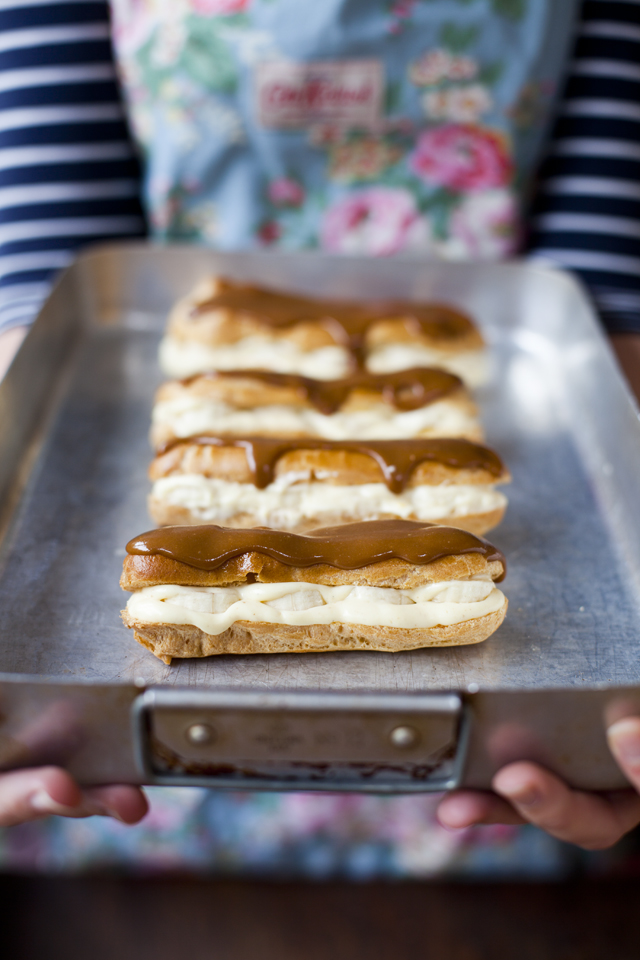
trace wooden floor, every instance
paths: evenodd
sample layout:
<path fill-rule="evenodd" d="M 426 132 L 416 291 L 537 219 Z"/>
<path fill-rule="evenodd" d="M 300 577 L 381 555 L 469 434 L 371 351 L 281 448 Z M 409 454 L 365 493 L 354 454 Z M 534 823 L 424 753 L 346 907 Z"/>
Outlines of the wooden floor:
<path fill-rule="evenodd" d="M 130 880 L 0 878 L 0 955 L 3 960 L 218 960 L 464 960 L 636 960 L 640 957 L 640 881 L 536 885 L 417 884 L 411 883 L 356 885 Z"/>

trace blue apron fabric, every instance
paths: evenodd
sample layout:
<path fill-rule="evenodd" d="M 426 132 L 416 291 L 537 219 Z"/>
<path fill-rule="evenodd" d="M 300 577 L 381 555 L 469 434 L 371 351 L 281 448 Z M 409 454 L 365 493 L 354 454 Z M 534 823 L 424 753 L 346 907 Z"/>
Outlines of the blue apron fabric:
<path fill-rule="evenodd" d="M 499 258 L 515 251 L 520 239 L 520 209 L 544 137 L 570 43 L 576 4 L 570 0 L 349 0 L 309 3 L 291 0 L 112 0 L 115 47 L 134 132 L 146 157 L 145 200 L 151 226 L 156 238 L 210 243 L 225 250 L 263 245 L 376 255 L 416 252 L 443 258 Z"/>

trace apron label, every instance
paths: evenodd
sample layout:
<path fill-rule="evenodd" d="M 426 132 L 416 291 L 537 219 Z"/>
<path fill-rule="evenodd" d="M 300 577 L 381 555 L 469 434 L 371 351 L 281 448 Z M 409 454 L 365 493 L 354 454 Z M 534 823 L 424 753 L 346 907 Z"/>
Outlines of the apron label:
<path fill-rule="evenodd" d="M 295 63 L 280 60 L 266 61 L 256 66 L 255 87 L 258 120 L 263 127 L 278 128 L 304 128 L 320 122 L 328 122 L 348 126 L 370 126 L 375 124 L 382 115 L 384 87 L 383 65 L 380 60 L 354 60 Z"/>

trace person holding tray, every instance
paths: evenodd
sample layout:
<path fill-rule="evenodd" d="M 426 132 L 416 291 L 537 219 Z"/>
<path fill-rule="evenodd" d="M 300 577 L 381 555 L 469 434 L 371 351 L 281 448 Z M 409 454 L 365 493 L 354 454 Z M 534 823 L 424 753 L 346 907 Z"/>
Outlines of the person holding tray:
<path fill-rule="evenodd" d="M 99 816 L 111 817 L 125 824 L 138 823 L 148 813 L 148 804 L 144 793 L 136 787 L 123 785 L 90 788 L 82 790 L 65 770 L 55 767 L 19 770 L 0 774 L 0 827 L 7 827 L 54 815 L 72 818 Z"/>
<path fill-rule="evenodd" d="M 336 0 L 310 9 L 298 0 L 190 0 L 165 6 L 161 15 L 145 4 L 112 0 L 115 47 L 135 137 L 146 161 L 143 190 L 148 221 L 155 239 L 210 243 L 221 249 L 275 247 L 377 256 L 408 253 L 451 259 L 501 259 L 521 249 L 531 181 L 565 66 L 578 3 L 537 0 L 483 0 L 430 4 L 409 0 Z M 87 242 L 143 234 L 136 155 L 129 142 L 112 68 L 106 3 L 16 2 L 0 11 L 0 66 L 7 74 L 0 96 L 0 211 L 0 366 L 8 362 L 59 270 Z M 571 75 L 532 217 L 531 252 L 582 273 L 618 346 L 621 360 L 640 355 L 640 192 L 637 165 L 622 142 L 638 140 L 628 100 L 640 101 L 639 85 L 604 76 L 599 63 L 637 64 L 640 2 L 586 2 Z M 451 828 L 490 823 L 534 823 L 560 838 L 592 848 L 613 843 L 640 820 L 640 796 L 630 789 L 608 798 L 572 791 L 549 773 L 530 764 L 513 764 L 495 776 L 495 794 L 457 793 L 442 800 L 439 818 Z M 101 813 L 132 824 L 144 817 L 147 801 L 135 787 L 101 787 L 82 792 L 65 771 L 49 768 L 0 774 L 0 826 L 21 823 L 54 814 L 77 819 Z M 365 806 L 373 827 L 402 846 L 389 822 L 402 811 L 406 856 L 395 872 L 435 873 L 454 858 L 458 842 L 436 828 L 431 798 L 345 798 L 334 819 L 346 821 Z M 630 782 L 640 790 L 640 719 L 620 720 L 609 729 L 610 747 Z M 165 823 L 214 822 L 218 814 L 202 791 L 184 789 L 166 794 Z M 243 826 L 277 810 L 279 798 L 249 800 L 232 795 L 225 810 L 243 811 Z M 308 798 L 291 797 L 300 821 L 312 821 Z M 330 103 L 350 103 L 353 113 L 336 116 Z M 607 110 L 588 100 L 607 96 Z M 33 82 L 35 69 L 42 70 L 42 86 Z M 317 77 L 305 64 L 323 64 Z M 187 846 L 187 827 L 175 832 Z M 434 841 L 423 855 L 425 835 Z"/>
<path fill-rule="evenodd" d="M 573 790 L 559 778 L 539 765 L 527 762 L 512 763 L 502 768 L 493 779 L 494 793 L 475 791 L 456 791 L 446 796 L 439 805 L 438 816 L 443 825 L 456 829 L 482 824 L 533 824 L 558 839 L 592 850 L 607 849 L 640 823 L 640 717 L 626 717 L 615 722 L 607 729 L 607 738 L 612 754 L 635 790 L 621 790 L 604 794 Z"/>
<path fill-rule="evenodd" d="M 533 824 L 560 840 L 578 845 L 588 850 L 609 848 L 640 823 L 640 717 L 627 717 L 612 724 L 607 731 L 609 746 L 621 769 L 634 788 L 603 794 L 573 790 L 552 773 L 533 763 L 523 762 L 510 764 L 498 772 L 493 780 L 494 793 L 475 791 L 456 791 L 448 795 L 439 803 L 438 816 L 443 825 L 455 830 L 481 824 Z M 98 787 L 82 791 L 65 770 L 51 767 L 0 774 L 0 827 L 11 826 L 52 815 L 74 818 L 109 816 L 129 825 L 139 822 L 147 813 L 148 807 L 144 794 L 135 787 L 124 786 Z"/>

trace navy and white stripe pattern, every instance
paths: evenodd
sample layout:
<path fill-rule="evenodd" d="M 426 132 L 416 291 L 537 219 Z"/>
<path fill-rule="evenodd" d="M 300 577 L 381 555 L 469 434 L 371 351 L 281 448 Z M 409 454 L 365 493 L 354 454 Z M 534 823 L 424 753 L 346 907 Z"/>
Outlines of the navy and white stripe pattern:
<path fill-rule="evenodd" d="M 610 332 L 640 332 L 640 0 L 585 0 L 575 52 L 548 157 L 542 169 L 538 197 L 535 203 L 531 253 L 578 272 L 589 287 Z"/>
<path fill-rule="evenodd" d="M 108 8 L 105 0 L 0 0 L 0 331 L 33 320 L 56 272 L 70 262 L 76 249 L 87 242 L 143 235 L 145 231 L 139 196 L 140 187 L 138 163 L 129 139 L 112 57 Z"/>

